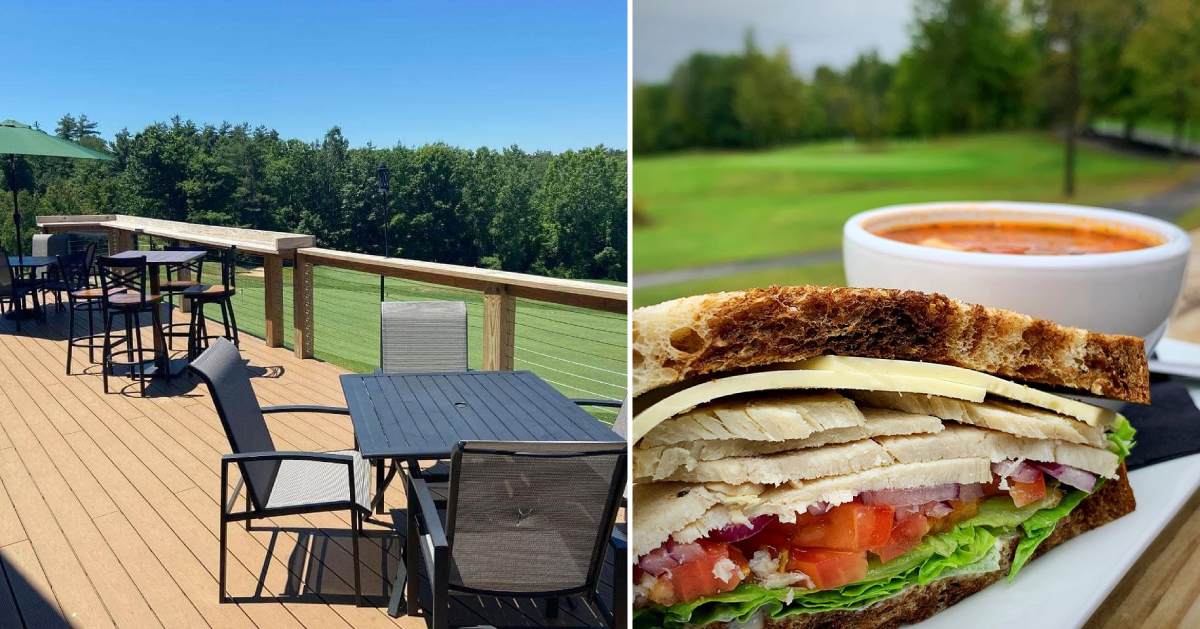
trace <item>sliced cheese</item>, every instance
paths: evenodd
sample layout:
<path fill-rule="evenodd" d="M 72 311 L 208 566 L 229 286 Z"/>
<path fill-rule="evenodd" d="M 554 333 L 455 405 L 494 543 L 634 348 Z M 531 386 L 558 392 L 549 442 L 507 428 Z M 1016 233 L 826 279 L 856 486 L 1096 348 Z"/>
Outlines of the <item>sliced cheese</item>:
<path fill-rule="evenodd" d="M 975 457 L 987 458 L 993 462 L 1008 460 L 1026 460 L 1067 465 L 1109 478 L 1115 478 L 1120 459 L 1115 454 L 1105 449 L 1053 440 L 1030 439 L 970 426 L 948 425 L 942 432 L 935 434 L 907 436 L 882 437 L 876 440 L 898 463 L 914 463 L 948 458 Z"/>
<path fill-rule="evenodd" d="M 865 420 L 853 401 L 835 392 L 824 391 L 820 392 L 782 392 L 768 393 L 750 398 L 734 398 L 703 405 L 661 423 L 642 440 L 643 445 L 651 447 L 706 440 L 744 439 L 774 441 L 805 438 L 815 433 L 837 428 L 861 426 Z"/>
<path fill-rule="evenodd" d="M 1035 408 L 994 400 L 979 403 L 915 394 L 904 394 L 880 391 L 856 391 L 849 394 L 862 404 L 895 409 L 907 412 L 928 414 L 946 420 L 952 420 L 1029 438 L 1058 440 L 1101 447 L 1106 445 L 1103 429 Z"/>
<path fill-rule="evenodd" d="M 938 432 L 944 426 L 939 419 L 929 415 L 915 414 L 889 409 L 865 407 L 860 409 L 865 419 L 865 424 L 821 431 L 806 438 L 771 442 L 746 439 L 698 440 L 689 443 L 655 447 L 645 447 L 646 439 L 642 441 L 643 446 L 633 449 L 633 475 L 636 482 L 668 479 L 679 470 L 692 470 L 700 463 L 728 458 L 757 456 L 851 442 L 874 437 Z"/>
<path fill-rule="evenodd" d="M 826 389 L 892 391 L 929 394 L 981 403 L 988 392 L 982 387 L 929 378 L 890 374 L 883 371 L 876 373 L 819 370 L 815 369 L 788 369 L 758 372 L 714 379 L 692 386 L 665 397 L 635 416 L 632 425 L 632 439 L 636 444 L 654 428 L 666 420 L 717 399 L 750 392 L 804 389 Z"/>
<path fill-rule="evenodd" d="M 988 393 L 1041 408 L 1072 417 L 1091 426 L 1105 427 L 1113 421 L 1115 414 L 1110 410 L 1022 385 L 985 373 L 954 366 L 912 361 L 840 356 L 823 356 L 794 364 L 794 368 L 847 373 L 884 373 L 897 376 L 931 378 L 985 389 Z M 894 390 L 880 388 L 881 391 Z"/>

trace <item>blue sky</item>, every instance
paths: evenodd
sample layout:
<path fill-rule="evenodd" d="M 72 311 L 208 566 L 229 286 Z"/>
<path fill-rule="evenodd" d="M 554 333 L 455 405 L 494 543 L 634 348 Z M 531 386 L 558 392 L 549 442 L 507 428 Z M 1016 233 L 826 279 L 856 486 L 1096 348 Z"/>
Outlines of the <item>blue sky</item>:
<path fill-rule="evenodd" d="M 54 2 L 0 2 L 4 19 L 4 68 L 0 73 L 0 119 L 12 118 L 51 129 L 63 113 L 87 113 L 107 139 L 124 126 L 134 131 L 177 114 L 201 122 L 245 122 L 273 127 L 285 137 L 315 140 L 337 124 L 353 145 L 421 144 L 438 140 L 465 147 L 519 145 L 524 148 L 560 150 L 600 144 L 626 147 L 626 5 L 624 0 L 516 0 L 365 2 Z"/>

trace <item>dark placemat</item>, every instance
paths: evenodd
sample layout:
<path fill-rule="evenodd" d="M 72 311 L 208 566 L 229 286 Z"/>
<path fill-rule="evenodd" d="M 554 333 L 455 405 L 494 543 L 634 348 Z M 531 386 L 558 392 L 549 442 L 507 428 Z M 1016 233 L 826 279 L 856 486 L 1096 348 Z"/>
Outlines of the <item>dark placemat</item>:
<path fill-rule="evenodd" d="M 1151 405 L 1127 404 L 1121 411 L 1137 431 L 1135 447 L 1126 460 L 1127 467 L 1131 470 L 1200 452 L 1200 411 L 1192 399 L 1185 385 L 1176 380 L 1165 380 L 1151 384 Z"/>

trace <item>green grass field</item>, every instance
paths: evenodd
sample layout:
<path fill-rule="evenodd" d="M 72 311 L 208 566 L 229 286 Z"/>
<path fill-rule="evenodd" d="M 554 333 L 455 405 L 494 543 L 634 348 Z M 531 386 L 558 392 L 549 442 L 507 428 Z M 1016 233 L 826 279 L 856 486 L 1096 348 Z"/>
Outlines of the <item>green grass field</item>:
<path fill-rule="evenodd" d="M 623 398 L 626 391 L 626 316 L 527 300 L 517 300 L 515 368 L 533 370 L 571 398 Z M 314 357 L 359 372 L 371 371 L 378 366 L 379 328 L 379 276 L 364 273 L 318 266 L 314 271 Z M 468 304 L 469 360 L 472 369 L 481 369 L 483 312 L 482 293 L 388 277 L 387 300 L 462 300 Z M 237 280 L 238 291 L 233 303 L 240 330 L 262 338 L 264 334 L 264 293 L 261 273 L 244 267 Z M 284 346 L 292 347 L 291 268 L 285 268 Z M 615 413 L 606 410 L 597 412 L 597 416 L 610 423 Z M 214 317 L 220 312 L 214 308 L 207 316 Z M 206 279 L 214 274 L 206 268 Z"/>
<path fill-rule="evenodd" d="M 636 226 L 633 239 L 635 273 L 664 270 L 838 248 L 843 221 L 856 212 L 891 204 L 943 200 L 984 200 L 991 199 L 1061 201 L 1062 144 L 1049 135 L 1032 132 L 963 136 L 927 141 L 896 141 L 879 148 L 867 148 L 848 142 L 819 143 L 759 152 L 706 152 L 635 158 L 633 188 L 636 205 L 648 224 Z M 1083 146 L 1078 157 L 1078 195 L 1071 201 L 1092 204 L 1113 202 L 1165 189 L 1197 172 L 1196 167 L 1125 155 Z M 640 294 L 634 301 L 647 304 Z"/>

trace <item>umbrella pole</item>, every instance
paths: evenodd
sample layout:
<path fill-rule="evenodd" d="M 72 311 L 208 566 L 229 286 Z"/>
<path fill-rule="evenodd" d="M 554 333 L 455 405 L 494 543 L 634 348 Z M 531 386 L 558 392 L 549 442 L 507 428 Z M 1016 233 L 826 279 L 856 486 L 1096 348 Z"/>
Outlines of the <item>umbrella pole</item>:
<path fill-rule="evenodd" d="M 15 154 L 9 154 L 9 161 L 8 184 L 12 193 L 14 206 L 13 217 L 15 232 L 15 245 L 17 250 L 19 262 L 23 263 L 23 250 L 21 236 L 21 231 L 20 214 L 18 204 L 18 195 L 16 183 L 16 158 Z"/>

